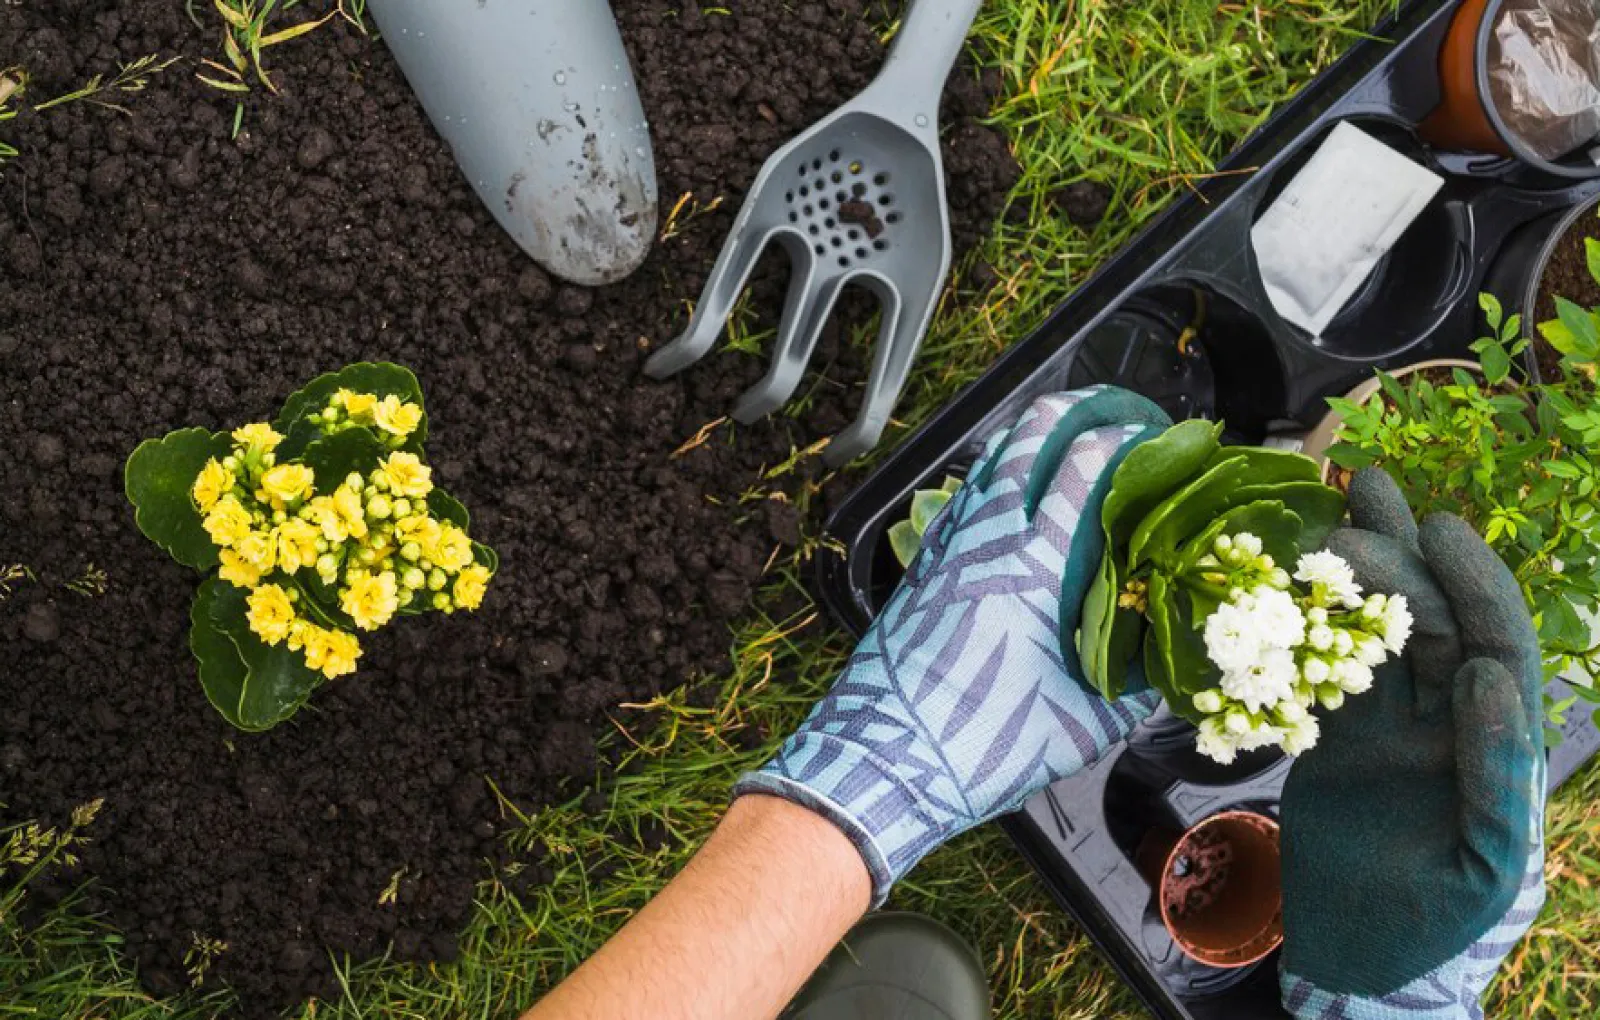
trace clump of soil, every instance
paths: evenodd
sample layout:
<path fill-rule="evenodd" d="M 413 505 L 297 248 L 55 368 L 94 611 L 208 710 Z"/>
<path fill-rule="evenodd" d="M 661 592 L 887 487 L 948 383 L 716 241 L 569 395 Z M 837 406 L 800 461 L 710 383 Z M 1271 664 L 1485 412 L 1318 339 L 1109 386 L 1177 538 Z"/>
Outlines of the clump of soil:
<path fill-rule="evenodd" d="M 1582 215 L 1572 226 L 1555 247 L 1545 268 L 1536 298 L 1534 321 L 1528 325 L 1541 378 L 1549 382 L 1561 378 L 1561 354 L 1540 337 L 1536 324 L 1557 318 L 1556 297 L 1562 297 L 1587 308 L 1600 307 L 1600 286 L 1588 269 L 1586 241 L 1590 239 L 1600 239 L 1600 216 Z"/>
<path fill-rule="evenodd" d="M 1050 197 L 1053 205 L 1067 216 L 1069 221 L 1080 227 L 1091 227 L 1098 224 L 1108 212 L 1113 195 L 1112 189 L 1101 182 L 1084 180 L 1067 185 L 1053 192 Z"/>
<path fill-rule="evenodd" d="M 486 780 L 525 810 L 543 805 L 601 770 L 595 742 L 606 711 L 725 666 L 729 620 L 743 609 L 773 549 L 799 540 L 793 513 L 752 511 L 737 499 L 771 466 L 854 416 L 867 360 L 836 325 L 825 333 L 807 415 L 725 430 L 677 458 L 673 454 L 763 372 L 761 359 L 723 354 L 664 384 L 642 377 L 642 360 L 680 328 L 765 155 L 866 84 L 883 52 L 865 0 L 756 0 L 712 16 L 678 0 L 615 0 L 656 142 L 664 212 L 690 193 L 697 209 L 630 280 L 593 292 L 557 283 L 523 257 L 476 201 L 383 47 L 337 19 L 269 55 L 281 96 L 255 89 L 235 139 L 232 100 L 195 80 L 195 59 L 217 55 L 217 24 L 200 30 L 172 0 L 62 0 L 0 7 L 0 64 L 26 66 L 33 98 L 57 96 L 146 53 L 190 58 L 119 101 L 131 117 L 82 101 L 10 121 L 4 136 L 21 150 L 0 179 L 0 564 L 27 563 L 40 577 L 0 604 L 0 822 L 35 817 L 59 824 L 76 804 L 106 798 L 84 866 L 153 993 L 186 984 L 183 960 L 196 935 L 229 944 L 206 977 L 233 985 L 250 1017 L 336 990 L 328 957 L 450 959 L 504 819 Z M 474 512 L 474 534 L 500 551 L 503 569 L 480 613 L 416 619 L 368 640 L 360 674 L 328 685 L 292 722 L 260 736 L 235 733 L 205 701 L 186 646 L 188 604 L 198 579 L 138 534 L 122 492 L 120 465 L 139 440 L 190 424 L 219 429 L 271 415 L 288 393 L 319 373 L 362 359 L 394 359 L 422 377 L 435 427 L 429 450 L 440 480 Z M 957 247 L 985 235 L 1017 172 L 1004 140 L 977 123 L 990 97 L 972 70 L 958 70 L 946 95 L 946 168 Z M 783 302 L 784 266 L 772 260 L 757 270 L 751 303 L 771 326 Z M 92 565 L 106 577 L 103 595 L 80 583 Z M 840 313 L 861 322 L 873 309 L 859 301 Z"/>
<path fill-rule="evenodd" d="M 869 239 L 875 239 L 881 235 L 885 228 L 884 223 L 876 214 L 874 207 L 866 201 L 852 200 L 840 204 L 837 211 L 842 222 L 861 226 Z"/>

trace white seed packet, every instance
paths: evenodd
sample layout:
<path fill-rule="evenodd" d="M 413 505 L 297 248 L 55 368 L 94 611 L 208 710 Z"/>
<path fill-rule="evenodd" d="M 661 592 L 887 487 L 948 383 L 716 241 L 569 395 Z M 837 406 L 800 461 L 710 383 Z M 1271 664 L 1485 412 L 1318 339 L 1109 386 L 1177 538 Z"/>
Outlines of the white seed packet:
<path fill-rule="evenodd" d="M 1251 237 L 1264 287 L 1274 307 L 1283 317 L 1318 338 L 1387 252 L 1442 188 L 1443 179 L 1347 122 L 1341 122 L 1252 227 Z"/>

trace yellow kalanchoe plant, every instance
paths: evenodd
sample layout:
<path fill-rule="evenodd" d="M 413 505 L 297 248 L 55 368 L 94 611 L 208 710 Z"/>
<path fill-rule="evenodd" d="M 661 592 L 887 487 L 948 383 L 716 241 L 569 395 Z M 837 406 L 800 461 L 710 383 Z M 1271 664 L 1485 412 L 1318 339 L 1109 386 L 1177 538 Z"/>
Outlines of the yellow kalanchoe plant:
<path fill-rule="evenodd" d="M 498 563 L 493 551 L 471 540 L 466 509 L 436 486 L 421 451 L 428 427 L 419 384 L 408 370 L 389 364 L 360 364 L 320 378 L 290 398 L 276 422 L 247 424 L 226 435 L 190 428 L 141 445 L 127 463 L 127 487 L 142 531 L 186 565 L 217 573 L 201 585 L 191 617 L 191 641 L 207 696 L 240 729 L 264 730 L 292 715 L 321 682 L 353 673 L 363 652 L 358 633 L 376 631 L 403 615 L 478 609 Z"/>

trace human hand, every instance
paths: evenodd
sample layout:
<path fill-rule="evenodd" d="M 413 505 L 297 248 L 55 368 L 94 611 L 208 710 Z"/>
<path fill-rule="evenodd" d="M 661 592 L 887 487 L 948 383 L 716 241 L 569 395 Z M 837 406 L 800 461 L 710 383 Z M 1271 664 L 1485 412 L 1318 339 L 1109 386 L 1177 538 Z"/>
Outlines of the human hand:
<path fill-rule="evenodd" d="M 1161 433 L 1171 422 L 1153 403 L 1125 391 L 1097 387 L 1039 398 L 1009 430 L 992 437 L 961 489 L 928 527 L 920 553 L 828 695 L 763 770 L 743 776 L 734 793 L 769 793 L 804 804 L 833 821 L 858 847 L 873 878 L 873 904 L 882 903 L 891 885 L 927 853 L 958 833 L 1017 807 L 1034 791 L 1097 760 L 1155 706 L 1153 691 L 1108 703 L 1085 683 L 1073 642 L 1081 606 L 1104 547 L 1099 513 L 1114 469 L 1133 447 Z"/>
<path fill-rule="evenodd" d="M 1282 798 L 1285 949 L 1281 974 L 1285 1005 L 1299 1020 L 1452 1020 L 1482 1017 L 1480 997 L 1506 955 L 1531 924 L 1543 903 L 1545 764 L 1543 745 L 1542 669 L 1537 638 L 1520 589 L 1508 569 L 1464 522 L 1452 515 L 1433 515 L 1418 529 L 1399 490 L 1381 470 L 1357 474 L 1349 490 L 1352 527 L 1334 534 L 1328 547 L 1348 561 L 1367 590 L 1407 596 L 1416 624 L 1405 656 L 1380 669 L 1373 689 L 1323 719 L 1321 745 L 1293 764 Z"/>

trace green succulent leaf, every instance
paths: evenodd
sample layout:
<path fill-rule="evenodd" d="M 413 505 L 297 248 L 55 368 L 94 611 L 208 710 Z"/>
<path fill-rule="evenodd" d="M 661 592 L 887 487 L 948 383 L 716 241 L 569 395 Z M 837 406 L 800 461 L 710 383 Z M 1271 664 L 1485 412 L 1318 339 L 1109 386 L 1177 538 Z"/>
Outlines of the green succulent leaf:
<path fill-rule="evenodd" d="M 1105 668 L 1106 661 L 1104 643 L 1110 628 L 1109 621 L 1115 610 L 1116 590 L 1115 579 L 1115 557 L 1108 551 L 1101 559 L 1094 580 L 1085 596 L 1077 639 L 1078 651 L 1089 684 L 1110 701 L 1120 694 L 1120 688 L 1112 683 Z"/>
<path fill-rule="evenodd" d="M 942 489 L 920 490 L 913 494 L 910 512 L 910 524 L 919 537 L 925 534 L 933 519 L 950 501 L 952 494 Z"/>
<path fill-rule="evenodd" d="M 1242 506 L 1261 501 L 1277 501 L 1298 516 L 1302 528 L 1292 546 L 1282 553 L 1268 549 L 1281 566 L 1291 570 L 1299 554 L 1319 549 L 1343 520 L 1346 507 L 1346 496 L 1336 489 L 1316 481 L 1263 485 L 1250 485 L 1238 489 L 1228 501 L 1235 506 Z"/>
<path fill-rule="evenodd" d="M 1281 483 L 1318 482 L 1321 470 L 1313 459 L 1297 452 L 1258 447 L 1226 447 L 1213 456 L 1207 467 L 1213 467 L 1226 460 L 1243 456 L 1248 467 L 1247 481 L 1254 487 Z"/>
<path fill-rule="evenodd" d="M 251 633 L 245 618 L 246 592 L 211 577 L 201 584 L 191 610 L 191 648 L 199 664 L 201 682 L 209 700 L 234 727 L 254 733 L 268 729 L 289 718 L 302 706 L 323 678 L 307 667 L 299 653 L 289 651 L 286 645 L 268 647 Z"/>
<path fill-rule="evenodd" d="M 1172 712 L 1196 724 L 1203 718 L 1193 705 L 1193 695 L 1214 686 L 1215 669 L 1206 656 L 1201 636 L 1188 624 L 1192 612 L 1183 588 L 1170 582 L 1162 573 L 1151 574 L 1148 591 L 1150 628 L 1145 639 L 1145 659 L 1147 678 L 1160 692 Z"/>
<path fill-rule="evenodd" d="M 318 493 L 325 495 L 338 488 L 351 473 L 359 473 L 364 477 L 375 467 L 385 454 L 386 448 L 374 433 L 364 427 L 355 427 L 316 439 L 305 447 L 300 459 L 304 465 L 311 468 L 315 476 L 315 488 Z"/>
<path fill-rule="evenodd" d="M 427 437 L 428 423 L 421 385 L 410 369 L 390 363 L 358 363 L 319 377 L 287 399 L 273 427 L 286 437 L 277 452 L 280 460 L 294 459 L 320 435 L 320 430 L 305 419 L 312 413 L 321 411 L 339 389 L 375 394 L 380 399 L 391 394 L 425 409 L 420 425 L 407 439 L 401 448 L 420 455 Z"/>
<path fill-rule="evenodd" d="M 498 573 L 500 563 L 498 553 L 490 547 L 474 541 L 472 544 L 475 562 L 487 568 L 492 575 Z"/>
<path fill-rule="evenodd" d="M 888 531 L 888 537 L 894 556 L 903 568 L 908 568 L 920 548 L 921 537 L 909 519 L 895 523 Z"/>
<path fill-rule="evenodd" d="M 1164 500 L 1140 522 L 1128 545 L 1128 568 L 1131 573 L 1153 558 L 1159 557 L 1170 561 L 1183 541 L 1204 528 L 1217 512 L 1225 508 L 1228 495 L 1238 489 L 1248 476 L 1249 466 L 1245 456 L 1232 456 L 1217 462 L 1204 473 Z"/>
<path fill-rule="evenodd" d="M 956 494 L 964 484 L 963 479 L 953 476 L 946 476 L 941 486 L 941 490 L 952 496 Z"/>
<path fill-rule="evenodd" d="M 1119 608 L 1118 601 L 1123 586 L 1118 557 L 1109 552 L 1101 558 L 1100 568 L 1085 601 L 1079 636 L 1079 654 L 1090 684 L 1108 700 L 1120 697 L 1126 689 L 1127 667 L 1139 648 L 1139 641 L 1144 629 L 1140 615 L 1133 611 Z"/>
<path fill-rule="evenodd" d="M 1234 535 L 1244 532 L 1255 534 L 1262 540 L 1264 550 L 1286 569 L 1292 569 L 1300 551 L 1299 542 L 1304 526 L 1301 517 L 1277 500 L 1260 500 L 1228 510 L 1186 544 L 1177 557 L 1176 566 L 1181 575 L 1198 577 L 1197 561 L 1209 551 L 1218 536 L 1223 534 Z"/>
<path fill-rule="evenodd" d="M 430 514 L 437 520 L 450 522 L 464 531 L 470 529 L 470 516 L 465 506 L 443 489 L 436 487 L 428 493 L 427 502 Z"/>
<path fill-rule="evenodd" d="M 196 477 L 209 459 L 228 457 L 232 446 L 227 436 L 196 427 L 173 432 L 162 438 L 143 441 L 130 456 L 125 467 L 125 491 L 135 510 L 135 520 L 141 532 L 168 552 L 176 561 L 195 569 L 208 570 L 218 566 L 217 551 L 203 527 L 203 519 L 193 503 L 191 493 Z"/>
<path fill-rule="evenodd" d="M 1220 448 L 1219 438 L 1221 426 L 1197 419 L 1183 422 L 1130 452 L 1114 473 L 1111 488 L 1102 507 L 1102 522 L 1110 548 L 1118 549 L 1129 541 L 1141 521 L 1178 487 L 1195 476 Z"/>

